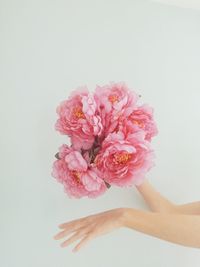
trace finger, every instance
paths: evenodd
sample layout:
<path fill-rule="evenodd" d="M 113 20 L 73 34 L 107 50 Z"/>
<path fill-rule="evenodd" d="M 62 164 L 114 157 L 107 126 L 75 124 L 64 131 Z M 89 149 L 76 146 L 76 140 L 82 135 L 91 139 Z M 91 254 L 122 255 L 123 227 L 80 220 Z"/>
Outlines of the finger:
<path fill-rule="evenodd" d="M 95 238 L 95 233 L 91 233 L 85 237 L 74 247 L 73 252 L 77 252 L 78 251 L 84 246 L 91 240 L 94 238 Z"/>
<path fill-rule="evenodd" d="M 72 235 L 72 236 L 62 243 L 61 244 L 60 246 L 63 247 L 65 247 L 69 245 L 79 239 L 88 232 L 85 231 L 87 230 L 83 231 L 84 230 L 76 232 L 76 234 Z"/>
<path fill-rule="evenodd" d="M 80 223 L 84 222 L 88 222 L 89 220 L 94 218 L 97 217 L 97 214 L 93 214 L 88 216 L 87 216 L 77 219 L 61 224 L 57 227 L 61 228 L 65 228 L 69 226 L 70 227 L 71 225 Z"/>
<path fill-rule="evenodd" d="M 57 240 L 67 236 L 69 234 L 76 231 L 81 229 L 85 227 L 76 226 L 78 227 L 66 229 L 60 232 L 53 237 L 53 238 Z"/>
<path fill-rule="evenodd" d="M 64 236 L 65 231 L 61 231 L 63 232 L 60 232 L 53 237 L 55 240 L 62 238 L 63 234 Z"/>
<path fill-rule="evenodd" d="M 64 223 L 59 225 L 58 227 L 62 229 L 62 228 L 71 227 L 71 226 L 76 225 L 85 221 L 87 221 L 85 220 L 89 217 L 85 217 L 77 219 Z"/>

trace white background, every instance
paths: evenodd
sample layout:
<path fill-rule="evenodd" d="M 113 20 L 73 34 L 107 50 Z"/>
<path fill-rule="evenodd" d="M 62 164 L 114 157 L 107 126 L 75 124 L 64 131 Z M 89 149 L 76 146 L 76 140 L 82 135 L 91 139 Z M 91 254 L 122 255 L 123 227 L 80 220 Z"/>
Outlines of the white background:
<path fill-rule="evenodd" d="M 1 152 L 0 205 L 1 210 L 0 221 L 0 266 L 5 267 L 73 267 L 138 266 L 167 267 L 171 266 L 182 267 L 200 267 L 200 250 L 181 246 L 125 228 L 97 238 L 90 243 L 76 254 L 71 251 L 75 243 L 67 248 L 60 248 L 60 241 L 53 240 L 53 236 L 58 232 L 57 224 L 108 209 L 123 206 L 146 209 L 145 203 L 135 188 L 128 189 L 112 188 L 101 197 L 94 200 L 89 199 L 71 200 L 63 191 L 62 187 L 51 175 L 51 166 L 58 148 L 63 143 L 68 143 L 68 139 L 54 130 L 54 124 L 57 118 L 55 110 L 60 101 L 67 98 L 70 92 L 78 86 L 87 85 L 92 91 L 96 84 L 103 85 L 111 81 L 124 81 L 142 95 L 142 101 L 154 106 L 154 112 L 160 135 L 154 138 L 152 145 L 156 152 L 156 166 L 148 173 L 147 178 L 164 196 L 177 203 L 183 203 L 200 200 L 200 166 L 199 162 L 200 140 L 200 80 L 199 76 L 200 64 L 200 11 L 172 6 L 149 1 L 108 0 L 98 1 L 66 1 L 62 0 L 52 1 L 39 0 L 31 1 L 0 0 L 0 93 L 1 128 L 0 135 Z"/>

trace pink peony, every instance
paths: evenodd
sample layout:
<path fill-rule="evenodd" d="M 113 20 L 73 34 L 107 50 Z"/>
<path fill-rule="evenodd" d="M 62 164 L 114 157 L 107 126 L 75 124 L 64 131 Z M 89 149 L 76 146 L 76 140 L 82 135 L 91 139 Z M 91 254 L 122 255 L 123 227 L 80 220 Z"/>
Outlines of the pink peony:
<path fill-rule="evenodd" d="M 102 179 L 98 174 L 96 170 L 96 168 L 90 168 L 92 169 L 88 169 L 87 172 L 83 173 L 82 178 L 81 176 L 82 183 L 83 183 L 85 187 L 88 192 L 87 196 L 91 198 L 95 198 L 98 196 L 102 195 L 107 189 L 107 187 L 105 183 Z"/>
<path fill-rule="evenodd" d="M 102 147 L 95 159 L 95 163 L 101 177 L 108 183 L 112 185 L 123 186 L 131 186 L 134 184 L 140 184 L 144 179 L 146 174 L 154 164 L 153 160 L 155 156 L 153 150 L 151 150 L 149 142 L 144 139 L 145 135 L 144 131 L 140 131 L 126 135 L 123 131 L 119 131 L 116 133 L 110 133 L 103 142 Z"/>
<path fill-rule="evenodd" d="M 66 180 L 68 179 L 68 169 L 66 163 L 63 159 L 57 159 L 59 160 L 55 160 L 53 163 L 51 175 L 60 183 L 62 183 Z"/>
<path fill-rule="evenodd" d="M 76 151 L 70 146 L 70 147 L 67 145 L 65 144 L 63 144 L 59 147 L 58 151 L 59 149 L 59 153 L 58 154 L 60 159 L 64 159 L 66 155 L 72 151 Z"/>
<path fill-rule="evenodd" d="M 137 102 L 139 98 L 139 95 L 135 93 L 136 92 L 130 90 L 124 82 L 115 83 L 111 81 L 109 85 L 102 86 L 104 87 L 97 86 L 94 95 L 94 97 L 96 101 L 98 110 L 102 120 L 102 122 L 104 129 L 104 136 L 107 136 L 108 133 L 113 132 L 113 131 L 116 127 L 118 123 L 118 119 L 121 117 L 125 118 L 130 115 L 136 106 Z"/>
<path fill-rule="evenodd" d="M 59 151 L 55 156 L 57 159 L 53 164 L 52 176 L 56 178 L 58 182 L 62 183 L 65 191 L 69 197 L 80 198 L 86 196 L 90 198 L 95 198 L 101 195 L 112 185 L 121 186 L 121 187 L 137 185 L 142 183 L 148 171 L 154 166 L 155 154 L 150 145 L 152 138 L 159 132 L 153 117 L 153 108 L 146 104 L 139 106 L 138 102 L 140 95 L 129 89 L 124 82 L 110 82 L 110 84 L 102 86 L 96 86 L 94 94 L 90 95 L 86 86 L 80 87 L 73 91 L 68 99 L 61 102 L 56 111 L 59 116 L 54 127 L 61 133 L 69 136 L 71 140 L 71 146 L 63 144 L 59 147 Z"/>
<path fill-rule="evenodd" d="M 153 108 L 146 104 L 142 104 L 144 105 L 138 107 L 128 116 L 127 120 L 131 121 L 131 122 L 139 128 L 145 131 L 145 139 L 149 141 L 151 141 L 152 137 L 153 137 L 158 134 L 158 129 L 155 122 L 153 118 Z"/>
<path fill-rule="evenodd" d="M 89 168 L 86 160 L 82 157 L 81 153 L 73 148 L 66 145 L 62 145 L 59 149 L 59 155 L 60 159 L 56 160 L 53 164 L 52 176 L 56 178 L 58 182 L 62 183 L 64 186 L 64 190 L 68 195 L 70 197 L 80 198 L 86 196 L 93 198 L 98 196 L 104 193 L 107 188 L 105 183 L 98 175 L 94 168 Z"/>
<path fill-rule="evenodd" d="M 55 124 L 55 129 L 59 131 L 62 134 L 67 134 L 71 139 L 73 147 L 77 150 L 81 148 L 85 149 L 89 149 L 92 145 L 94 141 L 94 137 L 100 135 L 102 131 L 102 126 L 101 119 L 96 110 L 97 108 L 96 103 L 93 96 L 89 95 L 88 89 L 85 87 L 80 87 L 71 94 L 68 100 L 62 101 L 56 109 L 56 111 L 59 116 Z"/>

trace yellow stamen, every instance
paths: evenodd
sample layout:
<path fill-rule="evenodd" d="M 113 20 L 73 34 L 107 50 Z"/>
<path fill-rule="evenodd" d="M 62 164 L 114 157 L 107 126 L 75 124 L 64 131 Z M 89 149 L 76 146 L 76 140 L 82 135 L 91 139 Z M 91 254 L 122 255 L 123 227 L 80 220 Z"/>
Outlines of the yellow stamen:
<path fill-rule="evenodd" d="M 108 98 L 111 103 L 118 102 L 118 96 L 116 95 L 110 95 Z"/>
<path fill-rule="evenodd" d="M 76 118 L 80 119 L 78 118 L 85 118 L 85 116 L 81 109 L 82 108 L 77 107 L 75 109 L 74 107 L 73 113 L 76 117 Z"/>
<path fill-rule="evenodd" d="M 137 124 L 139 127 L 143 128 L 144 124 L 141 122 L 133 119 L 133 121 L 132 119 L 133 124 Z"/>
<path fill-rule="evenodd" d="M 115 160 L 114 158 L 114 160 L 116 164 L 123 164 L 127 162 L 131 157 L 131 154 L 127 153 L 122 153 L 124 154 L 118 154 L 114 155 Z"/>
<path fill-rule="evenodd" d="M 76 182 L 79 184 L 81 184 L 80 176 L 81 176 L 79 172 L 75 170 L 73 170 L 72 173 L 73 177 L 74 177 Z"/>

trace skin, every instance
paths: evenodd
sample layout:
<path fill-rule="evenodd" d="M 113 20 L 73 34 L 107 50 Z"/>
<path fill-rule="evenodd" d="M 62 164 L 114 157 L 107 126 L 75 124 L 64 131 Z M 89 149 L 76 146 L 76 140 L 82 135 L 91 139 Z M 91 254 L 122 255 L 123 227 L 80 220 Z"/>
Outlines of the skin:
<path fill-rule="evenodd" d="M 88 243 L 88 242 L 97 237 L 118 229 L 122 227 L 126 227 L 137 231 L 160 239 L 187 247 L 200 248 L 200 201 L 188 203 L 180 205 L 175 204 L 159 193 L 146 179 L 142 184 L 136 187 L 146 203 L 150 210 L 151 211 L 145 211 L 133 208 L 121 207 L 94 214 L 64 223 L 59 225 L 60 231 L 54 237 L 55 240 L 67 239 L 60 244 L 63 248 L 79 240 L 79 241 L 74 247 L 72 251 L 77 252 Z"/>

